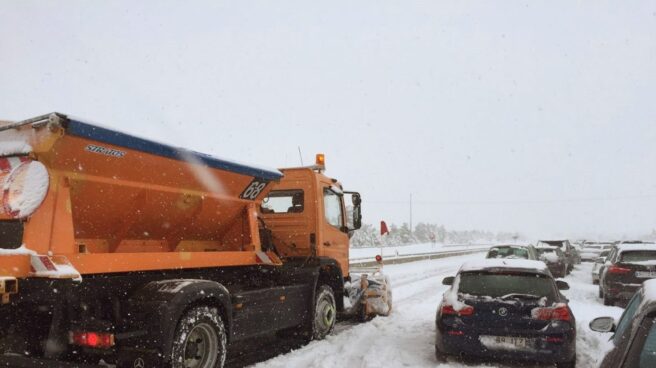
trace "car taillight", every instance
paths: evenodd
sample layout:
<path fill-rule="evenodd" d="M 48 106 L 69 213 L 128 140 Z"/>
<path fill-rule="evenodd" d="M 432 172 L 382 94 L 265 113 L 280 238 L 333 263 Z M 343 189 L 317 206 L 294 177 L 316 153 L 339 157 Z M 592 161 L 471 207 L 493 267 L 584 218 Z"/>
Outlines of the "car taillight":
<path fill-rule="evenodd" d="M 115 335 L 108 333 L 86 332 L 70 332 L 70 343 L 76 345 L 100 349 L 107 349 L 113 347 L 115 344 Z"/>
<path fill-rule="evenodd" d="M 571 321 L 571 316 L 569 310 L 565 304 L 558 304 L 553 307 L 546 307 L 534 308 L 532 311 L 532 318 L 540 320 L 552 320 Z"/>
<path fill-rule="evenodd" d="M 459 310 L 455 310 L 452 305 L 443 305 L 441 311 L 442 315 L 451 315 L 466 316 L 470 316 L 474 314 L 474 308 L 471 306 L 466 306 Z"/>
<path fill-rule="evenodd" d="M 623 274 L 630 273 L 632 270 L 628 268 L 625 268 L 617 266 L 611 266 L 608 268 L 608 272 L 614 274 Z"/>
<path fill-rule="evenodd" d="M 0 158 L 0 189 L 2 197 L 0 209 L 0 217 L 19 218 L 24 218 L 32 215 L 41 204 L 47 195 L 49 183 L 49 177 L 47 169 L 41 162 L 31 160 L 27 157 L 10 157 L 8 158 Z"/>

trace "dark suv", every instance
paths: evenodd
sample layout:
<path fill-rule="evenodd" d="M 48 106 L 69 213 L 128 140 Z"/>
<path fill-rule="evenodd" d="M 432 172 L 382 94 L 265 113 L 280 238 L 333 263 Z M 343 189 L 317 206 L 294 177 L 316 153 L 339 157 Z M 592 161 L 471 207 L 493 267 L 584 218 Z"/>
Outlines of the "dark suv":
<path fill-rule="evenodd" d="M 599 368 L 656 368 L 656 298 L 656 280 L 647 280 L 630 301 L 619 322 L 615 325 L 613 317 L 602 317 L 594 319 L 590 324 L 591 330 L 599 332 L 615 332 L 611 340 L 614 347 L 604 358 Z"/>
<path fill-rule="evenodd" d="M 448 356 L 463 356 L 479 358 L 491 358 L 499 360 L 524 361 L 555 364 L 559 367 L 575 367 L 576 325 L 567 300 L 559 291 L 570 288 L 564 281 L 555 281 L 543 262 L 523 260 L 501 259 L 489 259 L 484 261 L 465 263 L 455 277 L 446 277 L 442 283 L 452 287 L 444 293 L 443 299 L 437 310 L 435 351 L 438 361 L 445 361 Z"/>
<path fill-rule="evenodd" d="M 640 243 L 642 244 L 621 244 L 613 247 L 610 252 L 606 262 L 600 272 L 599 291 L 600 297 L 602 297 L 605 305 L 613 305 L 619 301 L 625 302 L 630 299 L 645 280 L 656 278 L 656 244 Z"/>
<path fill-rule="evenodd" d="M 579 257 L 577 252 L 572 244 L 567 240 L 542 240 L 538 242 L 538 246 L 543 245 L 554 246 L 560 248 L 565 255 L 567 259 L 567 273 L 569 274 L 573 269 Z"/>

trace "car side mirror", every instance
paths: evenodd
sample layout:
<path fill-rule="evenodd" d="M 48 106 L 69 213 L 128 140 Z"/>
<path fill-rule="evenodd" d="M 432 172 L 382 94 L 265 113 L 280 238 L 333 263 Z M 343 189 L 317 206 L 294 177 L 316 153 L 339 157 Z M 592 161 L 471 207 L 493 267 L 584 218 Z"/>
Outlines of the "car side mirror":
<path fill-rule="evenodd" d="M 615 320 L 611 317 L 599 317 L 594 319 L 590 322 L 589 327 L 592 331 L 601 332 L 615 332 Z"/>
<path fill-rule="evenodd" d="M 556 285 L 559 291 L 560 290 L 569 290 L 570 288 L 568 283 L 564 281 L 558 280 L 556 280 Z"/>
<path fill-rule="evenodd" d="M 447 277 L 442 280 L 442 284 L 448 286 L 453 285 L 453 284 L 455 277 L 451 276 L 452 277 Z"/>

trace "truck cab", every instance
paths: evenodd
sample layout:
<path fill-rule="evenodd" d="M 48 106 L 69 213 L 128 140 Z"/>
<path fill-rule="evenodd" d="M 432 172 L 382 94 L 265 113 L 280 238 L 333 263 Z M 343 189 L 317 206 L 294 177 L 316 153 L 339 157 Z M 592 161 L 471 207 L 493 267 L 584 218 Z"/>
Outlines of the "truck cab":
<path fill-rule="evenodd" d="M 274 185 L 268 196 L 264 198 L 260 208 L 260 214 L 272 236 L 272 240 L 279 255 L 284 258 L 316 256 L 335 260 L 345 278 L 349 277 L 349 239 L 353 231 L 359 229 L 361 225 L 360 195 L 355 192 L 345 192 L 338 181 L 323 174 L 325 168 L 323 155 L 318 154 L 316 166 L 282 169 L 283 177 L 279 183 Z"/>

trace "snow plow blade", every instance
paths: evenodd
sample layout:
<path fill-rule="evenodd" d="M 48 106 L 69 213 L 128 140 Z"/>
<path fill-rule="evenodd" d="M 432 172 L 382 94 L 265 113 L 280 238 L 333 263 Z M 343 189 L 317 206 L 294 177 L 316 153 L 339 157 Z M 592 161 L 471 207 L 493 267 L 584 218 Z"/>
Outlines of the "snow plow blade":
<path fill-rule="evenodd" d="M 361 269 L 353 270 L 351 275 L 352 277 L 351 283 L 345 286 L 350 304 L 350 307 L 345 309 L 345 315 L 358 317 L 364 321 L 368 320 L 376 316 L 388 316 L 391 312 L 393 306 L 391 284 L 388 277 L 383 274 L 380 268 L 374 268 L 370 269 Z"/>

